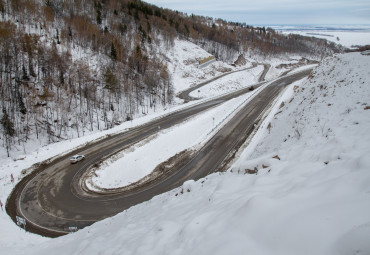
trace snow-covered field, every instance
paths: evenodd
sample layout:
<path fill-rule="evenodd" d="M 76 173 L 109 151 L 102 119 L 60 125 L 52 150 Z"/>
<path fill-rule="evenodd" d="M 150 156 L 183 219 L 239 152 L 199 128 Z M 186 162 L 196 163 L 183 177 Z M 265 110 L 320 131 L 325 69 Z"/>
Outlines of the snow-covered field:
<path fill-rule="evenodd" d="M 25 233 L 8 220 L 5 212 L 1 216 L 1 253 L 7 254 L 237 254 L 370 254 L 370 245 L 368 241 L 370 234 L 370 135 L 369 131 L 370 121 L 370 64 L 369 57 L 355 53 L 331 57 L 321 63 L 310 78 L 292 85 L 267 117 L 252 141 L 229 172 L 213 174 L 196 182 L 188 181 L 183 186 L 130 209 L 114 217 L 97 223 L 74 234 L 51 240 Z M 258 174 L 245 174 L 245 169 L 258 169 Z M 201 127 L 202 119 L 210 117 L 200 115 L 197 122 Z M 172 130 L 159 136 L 171 135 Z M 0 181 L 9 187 L 10 182 Z"/>
<path fill-rule="evenodd" d="M 328 40 L 349 48 L 352 48 L 352 46 L 365 45 L 370 45 L 370 27 L 365 25 L 339 26 L 329 26 L 325 25 L 321 26 L 293 26 L 289 25 L 285 26 L 283 25 L 281 26 L 270 26 L 277 31 L 281 31 L 285 34 L 290 34 L 290 33 L 303 35 L 306 36 L 311 36 Z"/>
<path fill-rule="evenodd" d="M 263 71 L 263 66 L 259 64 L 256 68 L 250 69 L 243 71 L 237 72 L 221 78 L 190 93 L 190 96 L 197 98 L 206 98 L 215 96 L 219 95 L 223 93 L 227 93 L 241 89 L 250 85 L 258 83 L 258 79 Z"/>
<path fill-rule="evenodd" d="M 354 46 L 363 45 L 369 45 L 370 43 L 370 32 L 356 32 L 338 31 L 334 32 L 328 31 L 323 32 L 321 31 L 300 31 L 296 31 L 283 32 L 286 33 L 291 33 L 298 34 L 306 36 L 312 36 L 323 39 L 339 44 L 346 47 L 351 48 Z"/>

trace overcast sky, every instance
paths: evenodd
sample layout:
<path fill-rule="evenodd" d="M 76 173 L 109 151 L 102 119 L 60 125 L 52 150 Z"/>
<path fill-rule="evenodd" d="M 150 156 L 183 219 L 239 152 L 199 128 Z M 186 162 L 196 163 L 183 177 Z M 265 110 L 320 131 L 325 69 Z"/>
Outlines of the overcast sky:
<path fill-rule="evenodd" d="M 218 17 L 230 21 L 234 21 L 245 22 L 252 25 L 297 24 L 370 24 L 370 0 L 252 0 L 188 0 L 184 1 L 176 0 L 148 0 L 147 2 L 162 7 L 180 11 L 191 14 L 191 13 L 213 17 Z"/>

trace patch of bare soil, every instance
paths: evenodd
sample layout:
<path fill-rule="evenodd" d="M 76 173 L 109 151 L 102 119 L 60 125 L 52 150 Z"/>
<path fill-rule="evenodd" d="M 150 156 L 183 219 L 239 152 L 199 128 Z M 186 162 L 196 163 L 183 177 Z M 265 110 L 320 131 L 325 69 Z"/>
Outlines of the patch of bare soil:
<path fill-rule="evenodd" d="M 300 61 L 296 63 L 282 64 L 281 64 L 275 67 L 278 69 L 290 69 L 282 74 L 280 75 L 282 76 L 286 75 L 293 70 L 299 67 L 306 65 L 314 64 L 318 64 L 320 62 L 313 60 L 311 60 L 303 58 L 299 60 Z"/>
<path fill-rule="evenodd" d="M 239 55 L 237 59 L 234 63 L 236 66 L 241 66 L 246 65 L 247 62 L 243 55 L 241 55 L 243 54 Z"/>

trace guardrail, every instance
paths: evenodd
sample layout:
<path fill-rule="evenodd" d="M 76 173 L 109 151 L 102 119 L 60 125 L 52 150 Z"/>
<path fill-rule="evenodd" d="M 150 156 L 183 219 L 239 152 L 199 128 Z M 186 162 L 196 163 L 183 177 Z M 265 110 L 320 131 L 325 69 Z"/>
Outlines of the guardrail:
<path fill-rule="evenodd" d="M 212 129 L 207 135 L 208 136 L 216 130 L 221 127 L 221 124 L 231 117 L 233 114 L 243 106 L 251 99 L 255 96 L 264 88 L 270 84 L 271 83 L 265 83 L 264 85 L 260 86 L 255 90 L 254 90 L 252 94 L 250 95 L 237 106 L 225 117 L 215 125 Z"/>
<path fill-rule="evenodd" d="M 216 60 L 215 56 L 211 55 L 213 56 L 210 56 L 206 58 L 199 61 L 199 65 L 198 66 L 199 68 L 203 68 L 216 61 Z"/>

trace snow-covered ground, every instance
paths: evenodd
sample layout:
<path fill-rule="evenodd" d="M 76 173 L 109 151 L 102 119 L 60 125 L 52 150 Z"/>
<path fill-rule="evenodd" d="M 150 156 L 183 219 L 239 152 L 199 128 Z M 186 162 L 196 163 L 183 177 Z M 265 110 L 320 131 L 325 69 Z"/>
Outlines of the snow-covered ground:
<path fill-rule="evenodd" d="M 173 77 L 175 93 L 188 89 L 190 87 L 224 73 L 252 66 L 251 60 L 249 60 L 245 66 L 235 67 L 221 61 L 217 61 L 203 68 L 198 68 L 199 61 L 208 57 L 211 56 L 210 54 L 199 47 L 188 41 L 180 40 L 175 40 L 175 46 L 165 53 L 165 58 L 169 60 L 168 67 Z"/>
<path fill-rule="evenodd" d="M 280 25 L 275 26 L 270 26 L 277 31 L 281 31 L 285 34 L 290 34 L 290 33 L 303 35 L 312 37 L 311 36 L 327 40 L 341 45 L 350 48 L 353 46 L 364 45 L 370 45 L 370 26 L 366 25 L 346 25 L 342 26 L 338 25 L 314 25 L 310 26 Z"/>
<path fill-rule="evenodd" d="M 190 96 L 197 98 L 206 98 L 215 96 L 219 95 L 223 93 L 227 93 L 241 89 L 250 85 L 258 83 L 258 78 L 259 80 L 260 75 L 263 71 L 263 66 L 259 64 L 256 68 L 250 69 L 230 74 L 204 86 L 190 93 Z"/>
<path fill-rule="evenodd" d="M 238 172 L 244 173 L 244 169 L 259 169 L 258 175 L 244 185 L 250 186 L 245 210 L 249 232 L 257 240 L 262 240 L 264 248 L 260 247 L 254 253 L 264 253 L 263 249 L 267 248 L 267 253 L 282 254 L 370 254 L 370 244 L 368 240 L 370 233 L 370 135 L 369 131 L 370 121 L 370 64 L 369 57 L 358 54 L 348 54 L 334 57 L 323 62 L 310 79 L 301 84 L 293 85 L 266 120 L 252 142 L 242 154 L 240 160 L 232 166 L 234 174 Z M 277 155 L 281 159 L 273 158 Z"/>
<path fill-rule="evenodd" d="M 328 31 L 323 32 L 321 31 L 291 31 L 283 33 L 291 33 L 298 34 L 306 36 L 311 36 L 323 39 L 339 44 L 346 47 L 351 48 L 354 46 L 362 45 L 366 45 L 370 44 L 370 32 L 356 32 L 338 31 L 334 32 Z"/>
<path fill-rule="evenodd" d="M 354 53 L 327 59 L 318 67 L 310 78 L 292 85 L 267 117 L 252 141 L 229 172 L 213 174 L 196 182 L 188 181 L 183 186 L 130 209 L 116 216 L 97 223 L 76 233 L 56 239 L 46 239 L 25 233 L 8 220 L 5 212 L 1 216 L 1 251 L 6 254 L 195 254 L 370 254 L 370 245 L 368 241 L 370 234 L 370 135 L 369 131 L 370 121 L 370 64 L 369 57 Z M 245 174 L 245 169 L 259 169 L 257 174 Z M 200 115 L 199 119 L 208 117 Z"/>

